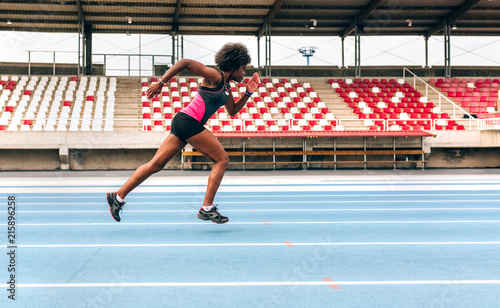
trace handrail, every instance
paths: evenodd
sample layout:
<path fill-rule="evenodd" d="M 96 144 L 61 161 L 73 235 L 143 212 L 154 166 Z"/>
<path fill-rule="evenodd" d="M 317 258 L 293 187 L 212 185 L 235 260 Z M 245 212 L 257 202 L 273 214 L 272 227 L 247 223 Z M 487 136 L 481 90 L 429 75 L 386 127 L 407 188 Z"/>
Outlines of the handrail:
<path fill-rule="evenodd" d="M 112 54 L 100 53 L 96 53 L 91 55 L 93 56 L 103 58 L 104 71 L 104 75 L 107 76 L 106 67 L 108 58 L 119 57 L 126 57 L 128 62 L 127 69 L 109 68 L 107 70 L 112 71 L 127 71 L 129 76 L 131 76 L 130 71 L 139 72 L 139 76 L 143 76 L 142 72 L 147 72 L 144 76 L 148 76 L 150 71 L 152 76 L 154 76 L 155 59 L 164 58 L 169 58 L 168 62 L 172 62 L 172 55 L 156 54 L 120 54 L 116 53 Z M 82 54 L 81 56 L 77 51 L 59 51 L 37 50 L 25 50 L 28 54 L 28 75 L 31 75 L 32 59 L 32 54 L 39 53 L 45 53 L 52 54 L 52 71 L 53 75 L 56 75 L 56 64 L 62 64 L 55 59 L 58 54 L 76 54 L 76 63 L 69 63 L 74 64 L 78 71 L 78 76 L 83 67 L 80 63 Z M 131 68 L 131 58 L 138 58 L 139 63 L 136 68 Z M 149 69 L 144 69 L 141 64 L 141 59 L 144 58 L 150 65 Z M 97 63 L 94 58 L 93 64 Z"/>
<path fill-rule="evenodd" d="M 405 67 L 404 66 L 403 73 L 403 80 L 407 81 L 406 80 L 406 71 L 408 71 L 412 76 L 413 74 L 413 88 L 417 89 L 416 88 L 416 80 L 418 80 L 424 84 L 426 85 L 426 97 L 428 97 L 428 90 L 429 88 L 437 94 L 438 94 L 439 100 L 439 107 L 441 110 L 441 99 L 443 98 L 449 102 L 453 107 L 453 119 L 456 120 L 456 108 L 457 108 L 465 114 L 467 114 L 469 118 L 469 130 L 473 129 L 472 128 L 472 120 L 478 120 L 474 117 L 468 112 L 459 106 L 447 97 L 437 90 L 430 85 L 407 68 Z M 475 122 L 478 124 L 479 126 L 479 122 Z"/>
<path fill-rule="evenodd" d="M 142 122 L 143 131 L 148 131 L 144 129 L 144 125 L 150 125 L 148 124 L 144 124 L 143 120 L 151 120 L 151 127 L 155 121 L 162 121 L 162 125 L 166 125 L 165 121 L 172 120 L 163 118 L 157 119 L 129 118 L 111 118 L 104 115 L 101 117 L 97 117 L 93 116 L 89 117 L 83 117 L 73 118 L 71 115 L 63 119 L 69 122 L 76 120 L 80 123 L 87 121 L 89 126 L 94 125 L 94 121 L 101 125 L 106 124 L 113 126 L 115 122 L 140 121 Z M 495 129 L 500 129 L 500 118 L 491 118 L 489 119 L 479 119 L 478 126 L 478 130 Z M 48 125 L 45 121 L 51 120 L 49 119 L 60 121 L 60 117 L 55 118 L 47 117 L 42 118 L 34 117 L 21 117 L 16 119 L 22 123 L 25 120 L 32 120 L 34 125 L 39 121 L 44 121 L 42 127 Z M 227 121 L 231 122 L 231 127 L 234 129 L 233 132 L 248 132 L 247 128 L 243 123 L 239 125 L 234 125 L 234 119 L 223 119 L 222 121 Z M 393 132 L 404 131 L 410 131 L 405 129 L 394 130 L 388 129 L 390 121 L 397 121 L 394 119 L 380 119 L 379 121 L 383 121 L 384 127 L 381 131 Z M 425 119 L 425 121 L 429 121 L 431 127 L 435 127 L 439 123 L 444 126 L 449 121 L 454 119 Z M 354 119 L 335 119 L 339 125 L 346 121 L 354 121 Z M 293 132 L 292 123 L 293 119 L 287 120 L 290 129 L 288 131 Z M 12 120 L 15 118 L 7 118 L 9 119 L 0 118 L 0 125 L 7 125 L 7 123 L 2 123 L 1 120 Z M 493 121 L 493 124 L 487 124 L 486 121 Z M 212 128 L 208 123 L 205 126 L 210 129 Z M 68 123 L 64 126 L 69 127 L 71 123 Z M 493 127 L 489 129 L 488 125 L 493 125 Z M 319 131 L 311 130 L 311 132 L 323 132 Z M 220 132 L 225 130 L 221 127 Z M 333 131 L 337 131 L 334 127 Z"/>
<path fill-rule="evenodd" d="M 483 119 L 478 119 L 478 129 L 481 130 L 500 130 L 500 118 L 487 118 Z"/>

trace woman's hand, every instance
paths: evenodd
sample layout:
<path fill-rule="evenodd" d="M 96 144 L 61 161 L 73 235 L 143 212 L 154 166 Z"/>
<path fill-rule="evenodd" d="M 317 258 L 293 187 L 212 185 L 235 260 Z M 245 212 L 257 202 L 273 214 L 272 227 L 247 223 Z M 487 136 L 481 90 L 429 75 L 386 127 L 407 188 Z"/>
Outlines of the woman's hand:
<path fill-rule="evenodd" d="M 151 99 L 155 97 L 161 93 L 161 90 L 163 86 L 159 81 L 150 85 L 146 92 L 148 99 Z"/>
<path fill-rule="evenodd" d="M 250 80 L 249 81 L 246 86 L 246 90 L 251 93 L 255 92 L 258 88 L 258 84 L 260 81 L 259 76 L 257 72 L 256 71 L 253 75 L 252 79 Z"/>

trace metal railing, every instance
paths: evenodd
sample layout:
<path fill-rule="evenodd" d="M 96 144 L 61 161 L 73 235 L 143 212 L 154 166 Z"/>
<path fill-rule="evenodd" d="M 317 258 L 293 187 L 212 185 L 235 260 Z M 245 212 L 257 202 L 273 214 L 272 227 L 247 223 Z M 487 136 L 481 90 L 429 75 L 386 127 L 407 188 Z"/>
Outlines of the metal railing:
<path fill-rule="evenodd" d="M 130 76 L 155 76 L 155 65 L 170 65 L 172 61 L 172 55 L 146 54 L 104 54 L 93 54 L 93 64 L 103 64 L 104 68 L 104 76 L 115 76 L 119 75 Z M 81 57 L 76 51 L 56 51 L 34 50 L 27 50 L 28 56 L 28 75 L 31 75 L 32 67 L 35 64 L 45 63 L 52 64 L 52 74 L 56 76 L 56 67 L 63 65 L 68 66 L 75 66 L 78 76 L 83 72 L 83 66 L 80 65 Z M 64 57 L 64 60 L 61 60 L 63 54 L 73 54 L 69 57 Z M 43 55 L 49 55 L 49 59 Z"/>
<path fill-rule="evenodd" d="M 124 75 L 120 73 L 126 72 L 125 76 L 155 76 L 155 65 L 169 65 L 172 61 L 172 55 L 137 54 L 93 54 L 93 57 L 102 57 L 101 63 L 104 65 L 104 73 L 106 76 L 110 75 L 115 76 Z M 98 63 L 94 58 L 93 63 Z M 115 72 L 114 75 L 110 73 Z M 160 63 L 160 59 L 162 59 Z M 119 61 L 112 61 L 117 60 Z"/>
<path fill-rule="evenodd" d="M 80 73 L 80 69 L 79 62 L 78 53 L 73 51 L 55 51 L 33 50 L 27 50 L 28 54 L 28 75 L 31 75 L 31 69 L 32 63 L 48 63 L 52 63 L 53 75 L 56 75 L 56 63 L 65 64 L 74 64 L 78 71 L 78 73 Z M 76 62 L 69 62 L 66 60 L 63 62 L 58 62 L 57 59 L 57 55 L 60 54 L 77 54 L 75 61 Z M 32 55 L 36 55 L 34 54 L 52 54 L 52 57 L 51 62 L 49 61 L 42 61 L 32 62 Z"/>
<path fill-rule="evenodd" d="M 478 122 L 478 129 L 481 130 L 500 130 L 500 118 L 488 118 L 486 119 L 479 119 Z"/>
<path fill-rule="evenodd" d="M 425 85 L 425 97 L 427 97 L 428 99 L 429 91 L 438 95 L 438 105 L 441 111 L 442 109 L 442 105 L 443 101 L 447 102 L 452 105 L 453 111 L 453 115 L 452 120 L 459 120 L 457 117 L 457 110 L 459 110 L 468 116 L 469 130 L 472 130 L 472 122 L 473 120 L 477 121 L 477 119 L 468 112 L 456 104 L 454 102 L 437 90 L 422 79 L 405 67 L 403 70 L 403 79 L 406 83 L 406 72 L 410 73 L 413 77 L 413 88 L 416 89 L 417 85 L 417 81 Z M 478 122 L 475 123 L 479 124 Z"/>

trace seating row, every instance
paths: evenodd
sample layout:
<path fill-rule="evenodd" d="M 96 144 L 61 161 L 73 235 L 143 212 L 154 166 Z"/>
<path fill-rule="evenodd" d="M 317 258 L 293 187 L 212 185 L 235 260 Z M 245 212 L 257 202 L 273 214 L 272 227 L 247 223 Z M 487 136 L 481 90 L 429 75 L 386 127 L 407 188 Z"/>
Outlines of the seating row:
<path fill-rule="evenodd" d="M 105 117 L 105 126 L 107 130 L 112 130 L 114 114 L 114 106 L 116 86 L 116 78 L 111 78 L 109 83 L 107 77 L 80 77 L 54 77 L 41 76 L 24 77 L 12 76 L 9 80 L 8 76 L 2 76 L 2 82 L 12 86 L 12 90 L 5 88 L 0 96 L 0 125 L 9 130 L 34 131 L 47 130 L 52 132 L 57 126 L 57 130 L 65 130 L 76 131 L 80 128 L 88 131 L 91 124 L 97 131 L 101 125 L 100 124 Z M 104 104 L 106 99 L 106 112 L 104 117 Z M 85 101 L 85 107 L 82 115 L 82 108 Z"/>
<path fill-rule="evenodd" d="M 318 96 L 309 83 L 299 84 L 297 80 L 277 79 L 270 80 L 265 77 L 259 85 L 258 93 L 248 100 L 247 105 L 236 116 L 230 117 L 222 106 L 211 118 L 210 121 L 223 121 L 227 119 L 248 121 L 253 120 L 280 121 L 295 120 L 334 120 L 334 116 Z M 177 79 L 171 79 L 162 89 L 162 94 L 151 100 L 144 96 L 142 97 L 143 115 L 143 130 L 159 130 L 161 126 L 155 125 L 151 128 L 150 119 L 158 121 L 162 119 L 169 120 L 184 107 L 190 103 L 192 97 L 196 94 L 197 87 L 201 82 L 200 78 L 197 83 L 194 78 L 186 79 L 180 78 L 177 83 Z M 236 101 L 246 89 L 245 84 L 230 82 L 231 90 Z M 142 79 L 141 84 L 143 92 L 150 82 L 157 82 L 155 77 L 150 80 Z M 256 130 L 264 128 L 269 131 L 273 125 L 256 125 Z M 229 125 L 208 125 L 207 127 L 218 129 L 218 126 L 225 127 Z M 161 130 L 170 130 L 169 122 Z"/>
<path fill-rule="evenodd" d="M 478 118 L 493 118 L 497 117 L 498 100 L 500 92 L 500 79 L 467 79 L 431 79 L 429 82 L 441 90 L 441 92 L 467 111 L 472 114 L 476 114 Z"/>

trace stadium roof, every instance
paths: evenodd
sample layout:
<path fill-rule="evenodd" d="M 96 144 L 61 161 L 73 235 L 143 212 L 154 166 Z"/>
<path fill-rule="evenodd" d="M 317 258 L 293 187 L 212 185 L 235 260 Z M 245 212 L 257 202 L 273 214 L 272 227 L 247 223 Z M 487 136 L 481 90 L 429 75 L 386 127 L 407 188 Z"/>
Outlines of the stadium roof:
<path fill-rule="evenodd" d="M 352 35 L 357 20 L 363 35 L 422 35 L 429 36 L 442 34 L 444 21 L 457 27 L 451 31 L 451 35 L 486 36 L 500 35 L 500 1 L 496 0 L 301 0 L 112 0 L 0 0 L 0 31 L 74 32 L 78 32 L 80 23 L 92 24 L 93 33 L 135 33 L 170 34 L 175 31 L 182 35 L 239 35 L 260 36 L 264 34 L 266 24 L 270 24 L 272 36 L 344 36 Z"/>

